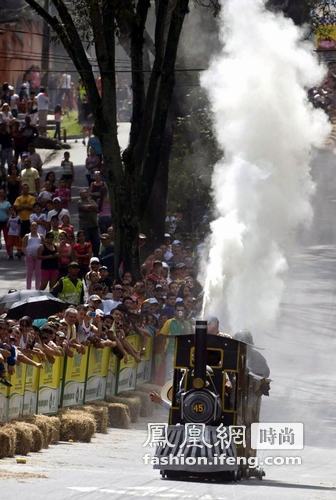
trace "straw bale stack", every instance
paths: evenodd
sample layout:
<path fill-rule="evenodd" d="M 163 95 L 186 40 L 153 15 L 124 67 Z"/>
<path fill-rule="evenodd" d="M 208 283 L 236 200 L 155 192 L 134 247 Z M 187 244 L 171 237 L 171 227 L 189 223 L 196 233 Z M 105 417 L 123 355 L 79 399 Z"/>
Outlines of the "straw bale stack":
<path fill-rule="evenodd" d="M 31 425 L 21 421 L 15 421 L 10 424 L 14 429 L 16 433 L 16 443 L 15 454 L 23 455 L 27 455 L 34 447 L 32 430 L 30 426 Z"/>
<path fill-rule="evenodd" d="M 139 397 L 137 396 L 121 396 L 117 395 L 119 396 L 113 396 L 107 399 L 108 402 L 115 403 L 120 403 L 125 405 L 128 407 L 131 420 L 133 423 L 138 421 L 140 415 L 141 405 L 141 401 Z"/>
<path fill-rule="evenodd" d="M 42 448 L 48 448 L 49 444 L 51 443 L 52 427 L 49 420 L 51 418 L 45 415 L 31 415 L 33 416 L 28 416 L 24 418 L 24 421 L 35 425 L 39 428 L 41 432 L 43 437 L 42 444 Z"/>
<path fill-rule="evenodd" d="M 14 428 L 11 424 L 7 424 L 0 427 L 0 459 L 7 457 L 13 457 L 15 453 L 16 445 L 16 432 Z"/>
<path fill-rule="evenodd" d="M 50 444 L 52 444 L 56 443 L 61 440 L 60 439 L 60 429 L 61 425 L 60 420 L 57 416 L 50 416 L 49 419 L 49 424 L 51 429 L 50 440 Z"/>
<path fill-rule="evenodd" d="M 110 427 L 126 429 L 130 428 L 131 420 L 129 408 L 126 404 L 120 403 L 109 403 L 108 410 L 109 419 L 109 423 Z"/>
<path fill-rule="evenodd" d="M 123 428 L 127 429 L 130 428 L 131 421 L 130 417 L 129 408 L 128 406 L 122 403 L 114 403 L 103 401 L 92 402 L 93 405 L 99 407 L 103 406 L 107 410 L 108 414 L 108 426 L 114 428 Z"/>
<path fill-rule="evenodd" d="M 42 449 L 43 445 L 43 435 L 41 431 L 37 425 L 30 423 L 25 423 L 25 424 L 30 430 L 32 437 L 32 446 L 30 451 L 34 452 L 38 452 Z"/>
<path fill-rule="evenodd" d="M 76 410 L 68 409 L 70 410 L 61 411 L 59 415 L 61 424 L 60 432 L 61 440 L 66 441 L 72 440 L 73 441 L 90 442 L 92 437 L 96 430 L 96 423 L 94 417 L 89 413 L 84 411 Z"/>
<path fill-rule="evenodd" d="M 95 420 L 96 424 L 96 432 L 99 433 L 107 433 L 108 421 L 108 408 L 102 405 L 96 404 L 98 405 L 86 405 L 81 408 L 81 410 L 87 412 L 93 416 Z"/>

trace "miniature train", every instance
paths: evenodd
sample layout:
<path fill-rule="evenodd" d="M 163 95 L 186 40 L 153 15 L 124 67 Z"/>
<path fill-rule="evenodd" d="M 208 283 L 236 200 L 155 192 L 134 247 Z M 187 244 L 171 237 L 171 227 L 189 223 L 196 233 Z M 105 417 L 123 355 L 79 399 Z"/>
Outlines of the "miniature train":
<path fill-rule="evenodd" d="M 252 373 L 248 368 L 247 356 L 249 347 L 246 343 L 224 336 L 207 334 L 207 321 L 197 321 L 195 335 L 176 336 L 175 349 L 173 386 L 171 392 L 171 405 L 167 430 L 167 442 L 156 449 L 157 462 L 154 468 L 159 469 L 163 478 L 178 478 L 182 476 L 201 476 L 205 478 L 236 480 L 253 476 L 262 479 L 264 473 L 261 468 L 249 465 L 250 457 L 256 457 L 256 451 L 251 448 L 250 432 L 252 423 L 259 421 L 260 406 L 262 394 L 268 394 L 270 380 Z"/>

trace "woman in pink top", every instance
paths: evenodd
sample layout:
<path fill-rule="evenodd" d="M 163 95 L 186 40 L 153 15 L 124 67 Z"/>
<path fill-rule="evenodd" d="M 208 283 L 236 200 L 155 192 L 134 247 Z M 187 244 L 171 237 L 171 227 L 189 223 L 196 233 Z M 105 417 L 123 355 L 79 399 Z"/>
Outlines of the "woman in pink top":
<path fill-rule="evenodd" d="M 73 259 L 72 260 L 73 252 L 72 247 L 68 240 L 68 237 L 66 233 L 62 231 L 60 234 L 59 239 L 58 256 L 59 254 L 59 270 L 60 276 L 67 276 L 68 266 Z"/>
<path fill-rule="evenodd" d="M 99 156 L 94 153 L 96 152 L 92 149 L 94 148 L 89 147 L 88 156 L 87 156 L 85 165 L 88 172 L 86 176 L 88 181 L 88 182 L 89 187 L 91 183 L 94 179 L 93 180 L 94 174 L 94 172 L 98 170 L 99 172 L 101 165 L 101 160 Z"/>
<path fill-rule="evenodd" d="M 37 222 L 31 222 L 31 233 L 24 235 L 22 249 L 25 255 L 26 259 L 26 267 L 27 271 L 26 278 L 26 285 L 27 291 L 31 289 L 33 276 L 35 273 L 35 289 L 38 290 L 40 289 L 41 279 L 41 262 L 38 258 L 38 250 L 43 242 L 43 238 L 37 231 L 38 226 Z"/>
<path fill-rule="evenodd" d="M 61 199 L 61 204 L 62 208 L 64 208 L 68 209 L 71 196 L 71 192 L 69 188 L 67 187 L 66 182 L 66 181 L 62 179 L 59 181 L 59 185 L 58 187 L 55 191 L 55 196 L 53 197 L 57 197 Z"/>
<path fill-rule="evenodd" d="M 63 214 L 60 219 L 61 219 L 61 224 L 59 227 L 59 229 L 66 233 L 68 237 L 70 243 L 74 242 L 74 226 L 70 224 L 70 219 L 68 215 L 67 214 Z"/>

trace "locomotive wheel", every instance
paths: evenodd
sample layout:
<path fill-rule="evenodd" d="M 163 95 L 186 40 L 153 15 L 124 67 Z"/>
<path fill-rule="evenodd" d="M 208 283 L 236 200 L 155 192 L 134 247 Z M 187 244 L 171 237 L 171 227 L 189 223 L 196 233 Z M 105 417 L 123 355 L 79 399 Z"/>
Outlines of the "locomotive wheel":
<path fill-rule="evenodd" d="M 220 475 L 221 479 L 225 482 L 234 482 L 237 480 L 236 477 L 236 471 L 223 471 L 225 472 L 221 472 Z"/>
<path fill-rule="evenodd" d="M 249 475 L 248 477 L 254 477 L 259 480 L 261 481 L 264 476 L 265 476 L 265 472 L 262 468 L 258 467 L 253 469 L 248 469 Z"/>
<path fill-rule="evenodd" d="M 258 473 L 257 478 L 261 481 L 265 475 L 266 475 L 264 470 L 262 468 L 258 468 Z"/>
<path fill-rule="evenodd" d="M 182 474 L 178 471 L 168 470 L 161 470 L 160 473 L 162 477 L 162 479 L 176 479 L 180 478 Z"/>

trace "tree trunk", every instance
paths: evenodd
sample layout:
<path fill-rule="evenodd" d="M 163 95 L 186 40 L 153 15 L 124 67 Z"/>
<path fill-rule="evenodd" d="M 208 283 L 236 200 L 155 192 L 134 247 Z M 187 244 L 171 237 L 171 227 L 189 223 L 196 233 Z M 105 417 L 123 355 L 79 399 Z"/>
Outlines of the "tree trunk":
<path fill-rule="evenodd" d="M 165 222 L 167 207 L 169 168 L 170 157 L 173 139 L 173 119 L 172 112 L 168 119 L 160 154 L 160 160 L 153 188 L 147 207 L 144 218 L 141 224 L 141 228 L 145 234 L 149 237 L 149 243 L 152 250 L 160 245 L 163 240 L 165 229 Z"/>
<path fill-rule="evenodd" d="M 159 87 L 157 92 L 155 112 L 147 145 L 141 158 L 142 166 L 142 175 L 141 212 L 141 216 L 145 213 L 150 195 L 152 191 L 157 169 L 160 159 L 160 150 L 163 144 L 163 138 L 166 126 L 169 109 L 171 103 L 173 91 L 175 83 L 175 65 L 178 45 L 185 17 L 188 11 L 189 0 L 181 0 L 176 3 L 175 8 L 172 13 L 171 20 L 163 62 L 164 70 L 161 75 Z M 135 156 L 141 152 L 135 148 Z"/>

